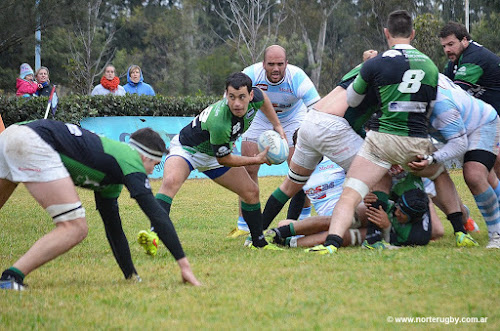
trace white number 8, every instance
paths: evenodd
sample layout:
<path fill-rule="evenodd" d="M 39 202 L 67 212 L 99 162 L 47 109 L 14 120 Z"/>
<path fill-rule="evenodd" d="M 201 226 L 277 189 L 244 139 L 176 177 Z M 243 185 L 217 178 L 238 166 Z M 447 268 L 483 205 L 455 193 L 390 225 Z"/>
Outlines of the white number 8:
<path fill-rule="evenodd" d="M 398 89 L 401 93 L 415 93 L 419 91 L 421 84 L 421 82 L 425 75 L 425 71 L 418 69 L 419 70 L 414 70 L 410 69 L 405 72 L 402 79 L 402 82 L 399 84 Z"/>

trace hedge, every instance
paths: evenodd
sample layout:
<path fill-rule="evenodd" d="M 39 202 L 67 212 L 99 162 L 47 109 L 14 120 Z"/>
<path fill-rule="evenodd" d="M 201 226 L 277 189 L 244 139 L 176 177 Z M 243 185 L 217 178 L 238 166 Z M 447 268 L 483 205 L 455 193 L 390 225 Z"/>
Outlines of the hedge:
<path fill-rule="evenodd" d="M 55 119 L 69 123 L 78 124 L 82 118 L 89 117 L 122 116 L 195 116 L 209 105 L 217 101 L 218 97 L 199 96 L 177 97 L 128 95 L 124 96 L 116 96 L 108 95 L 104 96 L 71 95 L 59 98 Z M 48 101 L 48 97 L 35 97 L 31 98 L 9 97 L 0 95 L 0 112 L 5 126 L 18 122 L 43 118 L 45 113 Z"/>

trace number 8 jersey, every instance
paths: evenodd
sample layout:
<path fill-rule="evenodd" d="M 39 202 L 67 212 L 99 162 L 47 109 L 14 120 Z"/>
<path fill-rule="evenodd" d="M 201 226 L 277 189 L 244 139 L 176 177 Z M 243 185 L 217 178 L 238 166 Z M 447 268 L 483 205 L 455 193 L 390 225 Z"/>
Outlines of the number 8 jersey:
<path fill-rule="evenodd" d="M 404 44 L 399 44 L 363 64 L 360 73 L 355 80 L 352 87 L 356 93 L 362 95 L 366 94 L 369 87 L 374 87 L 378 98 L 380 110 L 370 129 L 380 132 L 403 136 L 422 137 L 428 137 L 428 114 L 437 93 L 438 70 L 434 63 L 427 56 L 411 46 Z"/>

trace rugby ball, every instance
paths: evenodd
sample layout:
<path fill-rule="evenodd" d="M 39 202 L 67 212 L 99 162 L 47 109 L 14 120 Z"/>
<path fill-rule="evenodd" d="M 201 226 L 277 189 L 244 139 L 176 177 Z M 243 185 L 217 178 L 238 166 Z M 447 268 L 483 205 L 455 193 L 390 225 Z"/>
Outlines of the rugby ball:
<path fill-rule="evenodd" d="M 281 138 L 281 136 L 276 131 L 272 130 L 267 130 L 260 135 L 257 142 L 259 152 L 264 151 L 266 147 L 270 146 L 269 147 L 267 158 L 271 164 L 280 164 L 288 159 L 289 152 L 289 148 L 286 140 Z"/>

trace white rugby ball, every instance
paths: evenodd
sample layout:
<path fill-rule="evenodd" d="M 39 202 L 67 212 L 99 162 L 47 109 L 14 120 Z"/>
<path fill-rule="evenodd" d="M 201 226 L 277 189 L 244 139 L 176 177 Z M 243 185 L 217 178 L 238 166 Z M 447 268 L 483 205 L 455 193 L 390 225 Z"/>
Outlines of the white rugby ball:
<path fill-rule="evenodd" d="M 260 135 L 258 139 L 258 148 L 259 152 L 264 151 L 266 147 L 270 147 L 268 151 L 267 158 L 271 164 L 280 164 L 288 159 L 289 152 L 289 148 L 286 140 L 281 138 L 281 136 L 276 131 L 272 130 L 267 130 Z"/>

